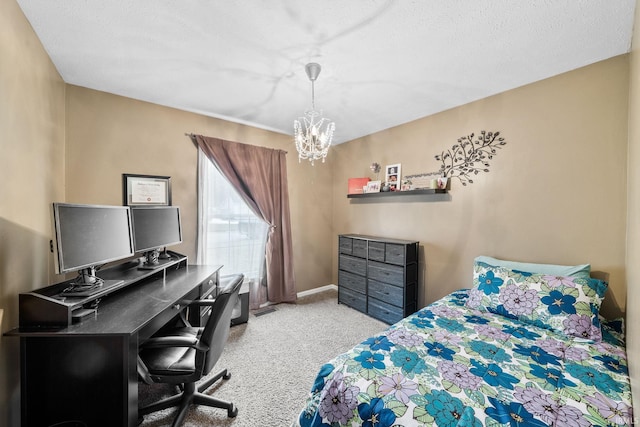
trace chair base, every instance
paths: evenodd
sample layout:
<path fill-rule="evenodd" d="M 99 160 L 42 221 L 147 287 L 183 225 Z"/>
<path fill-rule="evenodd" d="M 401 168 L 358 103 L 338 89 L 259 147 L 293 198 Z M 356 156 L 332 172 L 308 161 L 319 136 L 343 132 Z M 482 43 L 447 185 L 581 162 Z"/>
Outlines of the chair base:
<path fill-rule="evenodd" d="M 189 408 L 190 404 L 202 405 L 224 409 L 227 409 L 227 414 L 229 418 L 233 418 L 237 416 L 238 410 L 233 403 L 220 400 L 203 393 L 208 388 L 221 378 L 227 381 L 232 375 L 225 369 L 201 384 L 197 388 L 195 383 L 188 383 L 181 385 L 182 392 L 180 393 L 139 409 L 139 423 L 142 422 L 143 416 L 148 414 L 175 406 L 179 407 L 171 427 L 177 427 L 182 424 Z"/>

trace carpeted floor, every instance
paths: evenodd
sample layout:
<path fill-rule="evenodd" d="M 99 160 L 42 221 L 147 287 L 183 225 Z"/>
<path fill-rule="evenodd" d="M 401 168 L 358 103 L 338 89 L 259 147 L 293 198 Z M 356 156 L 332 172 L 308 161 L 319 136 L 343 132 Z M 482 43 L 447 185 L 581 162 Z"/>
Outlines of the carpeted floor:
<path fill-rule="evenodd" d="M 248 323 L 232 327 L 229 339 L 222 356 L 212 374 L 223 368 L 228 368 L 232 375 L 231 380 L 219 382 L 207 391 L 218 398 L 232 401 L 239 410 L 237 418 L 227 418 L 226 410 L 197 406 L 191 408 L 183 426 L 284 427 L 289 427 L 303 406 L 310 388 L 320 366 L 336 355 L 347 350 L 368 337 L 385 329 L 389 326 L 337 302 L 337 291 L 331 290 L 299 298 L 296 304 L 280 304 L 275 307 L 275 311 L 257 316 L 250 314 Z M 143 405 L 173 391 L 168 386 L 140 384 L 140 400 Z M 141 426 L 148 427 L 169 426 L 172 421 L 173 408 L 147 415 Z"/>

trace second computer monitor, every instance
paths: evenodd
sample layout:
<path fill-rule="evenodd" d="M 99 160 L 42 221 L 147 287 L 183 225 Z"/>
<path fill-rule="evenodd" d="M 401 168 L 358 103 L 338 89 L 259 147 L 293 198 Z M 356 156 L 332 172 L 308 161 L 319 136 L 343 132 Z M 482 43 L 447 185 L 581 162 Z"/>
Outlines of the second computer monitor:
<path fill-rule="evenodd" d="M 147 259 L 146 264 L 150 263 L 157 264 L 157 259 L 149 259 L 155 254 L 156 258 L 159 250 L 182 242 L 182 236 L 180 214 L 180 209 L 176 206 L 145 206 L 143 207 L 132 207 L 132 220 L 134 240 L 134 245 L 136 253 L 144 253 Z"/>

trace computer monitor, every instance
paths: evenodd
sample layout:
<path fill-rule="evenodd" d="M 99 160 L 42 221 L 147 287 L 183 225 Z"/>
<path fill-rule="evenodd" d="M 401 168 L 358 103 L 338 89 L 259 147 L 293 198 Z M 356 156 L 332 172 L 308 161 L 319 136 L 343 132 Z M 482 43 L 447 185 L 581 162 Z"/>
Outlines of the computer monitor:
<path fill-rule="evenodd" d="M 53 203 L 53 215 L 57 255 L 55 260 L 58 274 L 79 271 L 78 277 L 66 291 L 85 290 L 89 287 L 101 287 L 106 282 L 95 275 L 96 269 L 107 263 L 127 258 L 135 254 L 134 250 L 130 208 L 125 206 L 88 205 L 64 203 Z"/>
<path fill-rule="evenodd" d="M 131 208 L 132 212 L 133 224 L 134 245 L 136 253 L 144 253 L 144 264 L 140 267 L 145 267 L 152 268 L 160 263 L 159 259 L 166 258 L 170 258 L 166 251 L 166 247 L 177 244 L 182 243 L 182 238 L 180 214 L 180 210 L 178 206 L 142 206 Z M 160 255 L 159 251 L 164 248 L 164 252 Z"/>

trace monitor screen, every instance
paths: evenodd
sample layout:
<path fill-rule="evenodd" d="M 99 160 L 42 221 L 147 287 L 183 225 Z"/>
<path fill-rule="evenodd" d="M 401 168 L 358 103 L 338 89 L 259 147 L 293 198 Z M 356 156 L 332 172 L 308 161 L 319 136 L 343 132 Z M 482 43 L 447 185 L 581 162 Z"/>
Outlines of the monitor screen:
<path fill-rule="evenodd" d="M 125 206 L 82 205 L 78 204 L 53 203 L 53 209 L 57 254 L 57 265 L 59 273 L 71 272 L 102 265 L 114 261 L 126 258 L 134 255 L 134 250 L 131 225 L 130 208 Z"/>
<path fill-rule="evenodd" d="M 135 252 L 145 252 L 155 250 L 182 242 L 180 215 L 179 207 L 175 206 L 146 206 L 142 207 L 132 207 L 133 229 Z"/>

